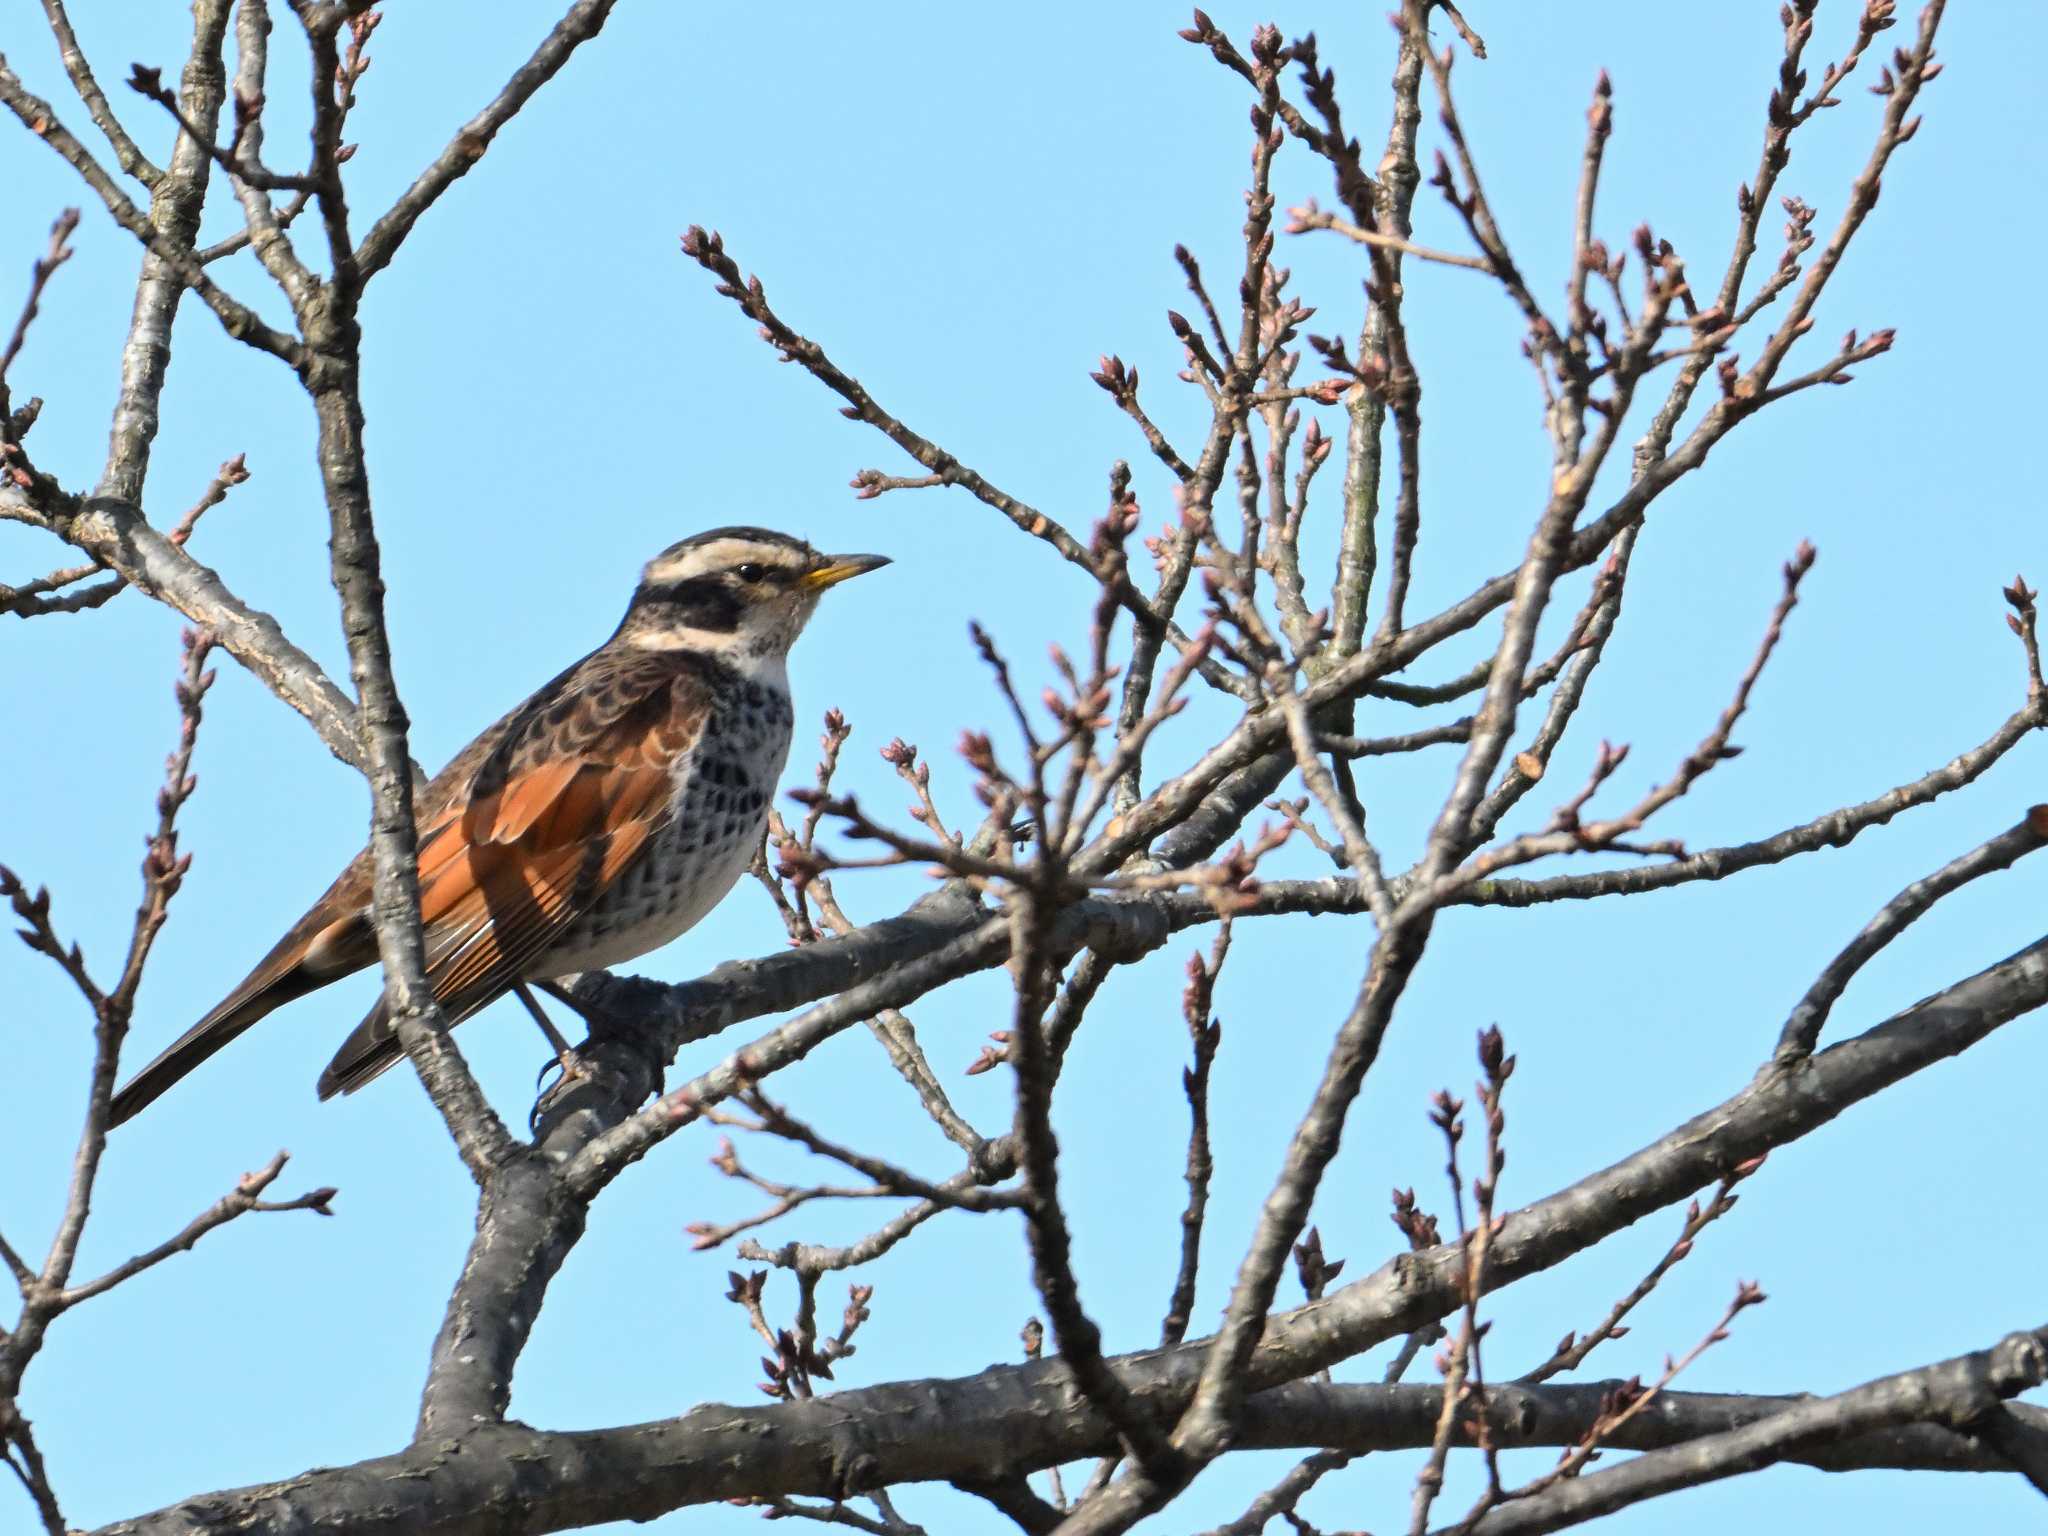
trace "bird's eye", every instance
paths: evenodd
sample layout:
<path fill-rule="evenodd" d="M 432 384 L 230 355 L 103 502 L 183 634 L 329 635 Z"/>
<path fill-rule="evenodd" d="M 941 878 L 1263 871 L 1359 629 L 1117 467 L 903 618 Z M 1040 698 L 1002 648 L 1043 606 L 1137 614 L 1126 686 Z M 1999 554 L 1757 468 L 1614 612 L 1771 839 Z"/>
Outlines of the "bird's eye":
<path fill-rule="evenodd" d="M 764 579 L 767 574 L 766 568 L 759 563 L 742 563 L 735 568 L 735 574 L 744 582 L 755 583 Z"/>

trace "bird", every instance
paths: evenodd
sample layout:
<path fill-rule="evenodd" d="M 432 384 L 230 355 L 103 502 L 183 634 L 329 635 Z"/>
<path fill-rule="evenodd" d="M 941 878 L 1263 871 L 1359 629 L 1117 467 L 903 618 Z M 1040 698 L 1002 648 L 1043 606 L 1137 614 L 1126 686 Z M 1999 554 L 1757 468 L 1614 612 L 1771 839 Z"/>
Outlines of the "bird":
<path fill-rule="evenodd" d="M 728 525 L 680 540 L 649 562 L 613 635 L 482 732 L 415 796 L 425 974 L 450 1026 L 523 985 L 616 965 L 668 944 L 703 918 L 732 888 L 758 849 L 793 727 L 787 656 L 826 589 L 891 562 L 877 554 L 824 555 L 802 540 L 763 528 Z M 373 863 L 366 847 L 236 988 L 113 1096 L 109 1124 L 121 1125 L 276 1008 L 375 964 L 379 957 L 371 910 Z M 403 1056 L 386 1002 L 380 1000 L 340 1047 L 316 1084 L 321 1101 L 359 1089 Z"/>

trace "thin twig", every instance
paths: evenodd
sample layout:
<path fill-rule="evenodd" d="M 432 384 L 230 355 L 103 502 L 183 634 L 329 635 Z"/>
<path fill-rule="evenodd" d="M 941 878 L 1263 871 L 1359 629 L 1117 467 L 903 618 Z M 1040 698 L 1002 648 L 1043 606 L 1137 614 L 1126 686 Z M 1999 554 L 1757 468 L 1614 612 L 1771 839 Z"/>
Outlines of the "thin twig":
<path fill-rule="evenodd" d="M 362 282 L 386 267 L 420 218 L 457 181 L 479 162 L 494 139 L 537 91 L 558 73 L 579 46 L 598 34 L 617 0 L 576 0 L 495 98 L 456 133 L 448 145 L 365 235 L 353 259 Z"/>
<path fill-rule="evenodd" d="M 2048 805 L 2032 807 L 2022 822 L 1902 889 L 1824 969 L 1792 1011 L 1782 1029 L 1773 1058 L 1780 1067 L 1789 1067 L 1811 1055 L 1833 1006 L 1862 967 L 1947 895 L 1976 879 L 2011 867 L 2020 859 L 2048 845 Z"/>
<path fill-rule="evenodd" d="M 179 1233 L 155 1247 L 133 1257 L 89 1282 L 64 1289 L 56 1303 L 66 1309 L 103 1293 L 176 1254 L 190 1251 L 204 1235 L 246 1213 L 309 1210 L 324 1216 L 332 1215 L 331 1203 L 338 1191 L 326 1186 L 283 1201 L 266 1201 L 260 1196 L 279 1176 L 289 1155 L 281 1150 L 262 1169 L 243 1175 L 232 1191 L 189 1222 Z"/>
<path fill-rule="evenodd" d="M 118 119 L 90 67 L 71 24 L 63 0 L 41 0 L 67 73 L 90 117 L 107 138 L 122 171 L 153 190 L 163 181 L 165 173 L 143 154 Z"/>
<path fill-rule="evenodd" d="M 1361 227 L 1321 209 L 1312 201 L 1289 210 L 1290 221 L 1286 232 L 1295 234 L 1318 230 L 1328 230 L 1365 245 L 1394 251 L 1426 261 L 1492 274 L 1494 270 L 1486 258 L 1441 251 L 1418 245 L 1404 238 Z"/>
<path fill-rule="evenodd" d="M 1181 1219 L 1180 1261 L 1161 1332 L 1161 1346 L 1177 1344 L 1184 1338 L 1192 1316 L 1199 1270 L 1201 1242 L 1213 1168 L 1209 1131 L 1208 1087 L 1211 1068 L 1222 1036 L 1221 1022 L 1212 1016 L 1215 985 L 1228 952 L 1231 930 L 1230 918 L 1224 918 L 1206 961 L 1199 953 L 1189 959 L 1182 1011 L 1192 1043 L 1193 1062 L 1183 1073 L 1183 1088 L 1191 1111 L 1185 1177 L 1189 1195 Z"/>

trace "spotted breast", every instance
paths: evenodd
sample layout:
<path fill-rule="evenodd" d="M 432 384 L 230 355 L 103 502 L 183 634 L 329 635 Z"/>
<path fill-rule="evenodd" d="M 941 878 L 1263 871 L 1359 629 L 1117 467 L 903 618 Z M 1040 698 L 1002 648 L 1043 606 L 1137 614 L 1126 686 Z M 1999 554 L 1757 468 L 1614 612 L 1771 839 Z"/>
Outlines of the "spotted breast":
<path fill-rule="evenodd" d="M 716 661 L 705 668 L 710 699 L 707 720 L 716 723 L 672 763 L 669 813 L 640 855 L 531 967 L 531 976 L 552 978 L 615 965 L 663 946 L 693 927 L 729 892 L 745 870 L 760 841 L 774 790 L 787 759 L 794 724 L 790 696 L 783 678 L 752 675 Z"/>

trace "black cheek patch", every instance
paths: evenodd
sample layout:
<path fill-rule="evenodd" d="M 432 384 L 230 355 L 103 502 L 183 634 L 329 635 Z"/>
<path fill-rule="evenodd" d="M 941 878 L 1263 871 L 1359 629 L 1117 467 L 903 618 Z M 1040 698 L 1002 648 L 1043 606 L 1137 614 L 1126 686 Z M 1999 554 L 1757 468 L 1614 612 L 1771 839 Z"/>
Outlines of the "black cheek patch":
<path fill-rule="evenodd" d="M 730 633 L 737 630 L 745 606 L 741 597 L 718 578 L 699 578 L 679 582 L 641 588 L 633 605 L 672 626 L 693 628 L 718 633 Z"/>

